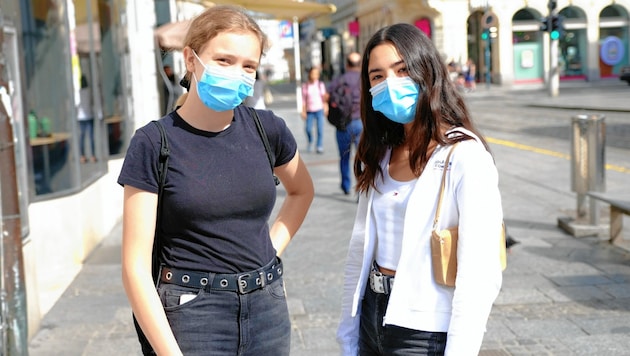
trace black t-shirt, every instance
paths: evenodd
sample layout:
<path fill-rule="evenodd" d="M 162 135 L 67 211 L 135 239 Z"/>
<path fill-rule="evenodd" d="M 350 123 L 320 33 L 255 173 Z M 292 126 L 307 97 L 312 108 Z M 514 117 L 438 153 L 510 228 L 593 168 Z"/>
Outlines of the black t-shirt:
<path fill-rule="evenodd" d="M 267 155 L 253 118 L 247 108 L 241 105 L 234 110 L 234 118 L 231 125 L 223 131 L 216 133 L 199 130 L 189 125 L 175 111 L 160 119 L 165 128 L 170 147 L 169 164 L 164 191 L 160 240 L 162 245 L 160 261 L 173 268 L 222 273 L 237 273 L 252 270 L 265 265 L 276 255 L 270 239 L 268 222 L 275 203 L 276 189 Z M 128 185 L 153 193 L 158 193 L 158 159 L 160 144 L 160 134 L 156 124 L 150 123 L 136 131 L 130 143 L 118 181 L 122 185 Z M 285 122 L 270 111 L 256 110 L 267 134 L 276 166 L 288 163 L 296 154 L 297 144 Z"/>

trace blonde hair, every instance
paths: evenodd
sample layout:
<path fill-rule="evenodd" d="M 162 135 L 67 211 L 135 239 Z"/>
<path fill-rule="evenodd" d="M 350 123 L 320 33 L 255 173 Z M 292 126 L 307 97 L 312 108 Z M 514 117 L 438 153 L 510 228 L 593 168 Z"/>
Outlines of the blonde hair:
<path fill-rule="evenodd" d="M 219 34 L 225 32 L 251 32 L 258 38 L 261 46 L 261 57 L 265 52 L 269 45 L 267 36 L 261 29 L 255 20 L 245 12 L 245 9 L 239 7 L 228 5 L 218 5 L 209 8 L 195 18 L 192 22 L 184 41 L 184 46 L 188 46 L 197 53 L 203 52 L 204 47 L 208 42 Z M 187 71 L 185 78 L 190 82 L 191 73 Z"/>

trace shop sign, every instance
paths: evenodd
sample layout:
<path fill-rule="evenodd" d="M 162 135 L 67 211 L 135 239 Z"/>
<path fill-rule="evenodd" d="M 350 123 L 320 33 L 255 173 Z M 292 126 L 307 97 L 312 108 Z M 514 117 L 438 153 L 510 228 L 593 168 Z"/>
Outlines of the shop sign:
<path fill-rule="evenodd" d="M 610 66 L 614 66 L 618 64 L 623 60 L 625 52 L 625 48 L 623 43 L 618 37 L 610 36 L 605 38 L 602 42 L 600 49 L 600 58 L 605 64 Z"/>

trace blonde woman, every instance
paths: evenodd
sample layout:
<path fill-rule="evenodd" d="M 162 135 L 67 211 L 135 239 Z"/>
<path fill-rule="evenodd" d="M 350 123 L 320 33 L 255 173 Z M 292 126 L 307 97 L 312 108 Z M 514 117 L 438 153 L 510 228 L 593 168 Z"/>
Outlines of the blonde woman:
<path fill-rule="evenodd" d="M 250 109 L 239 104 L 252 93 L 256 73 L 267 39 L 256 22 L 241 9 L 229 6 L 214 6 L 199 15 L 191 24 L 183 52 L 190 89 L 181 107 L 159 120 L 165 128 L 170 147 L 169 164 L 161 204 L 161 221 L 156 222 L 160 136 L 157 126 L 151 123 L 136 132 L 130 144 L 118 182 L 124 186 L 124 206 L 122 260 L 123 282 L 132 309 L 146 340 L 140 337 L 144 355 L 289 355 L 291 329 L 282 278 L 283 270 L 280 256 L 304 220 L 314 194 L 312 180 L 297 150 L 296 142 L 283 120 L 270 111 L 256 110 L 266 133 L 275 165 L 271 172 L 270 163 Z M 273 174 L 277 176 L 286 190 L 286 196 L 275 220 L 267 225 L 277 197 Z M 156 252 L 160 265 L 157 288 L 152 277 L 152 249 L 156 230 L 160 249 Z"/>

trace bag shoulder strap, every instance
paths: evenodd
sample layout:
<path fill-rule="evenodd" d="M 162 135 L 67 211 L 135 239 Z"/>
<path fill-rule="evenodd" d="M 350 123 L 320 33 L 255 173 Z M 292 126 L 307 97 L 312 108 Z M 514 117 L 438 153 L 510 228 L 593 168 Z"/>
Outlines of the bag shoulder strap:
<path fill-rule="evenodd" d="M 160 142 L 160 146 L 158 170 L 158 197 L 157 206 L 156 223 L 152 256 L 152 275 L 157 285 L 159 274 L 159 269 L 160 265 L 159 260 L 159 253 L 161 246 L 159 243 L 159 233 L 162 210 L 162 201 L 168 166 L 168 162 L 170 154 L 170 149 L 164 126 L 161 122 L 157 120 L 151 121 L 157 126 L 160 132 L 161 141 Z"/>
<path fill-rule="evenodd" d="M 440 189 L 438 197 L 438 201 L 433 224 L 433 230 L 436 229 L 439 218 L 444 192 L 445 185 L 446 175 L 450 161 L 451 155 L 457 143 L 454 143 L 449 150 L 445 160 L 444 165 L 441 181 Z"/>
<path fill-rule="evenodd" d="M 165 183 L 168 165 L 168 161 L 170 154 L 170 149 L 165 129 L 162 123 L 157 120 L 152 121 L 158 128 L 160 132 L 161 139 L 161 143 L 159 157 L 158 173 L 159 185 L 159 193 L 162 193 Z"/>
<path fill-rule="evenodd" d="M 250 107 L 246 107 L 251 113 L 254 119 L 255 125 L 256 123 L 257 130 L 262 140 L 270 165 L 273 176 L 274 182 L 276 186 L 280 184 L 279 178 L 273 173 L 275 164 L 275 157 L 271 153 L 270 145 L 266 133 L 258 115 L 256 110 Z"/>
<path fill-rule="evenodd" d="M 449 136 L 452 134 L 457 133 L 461 135 L 464 135 L 469 137 L 472 138 L 479 143 L 483 144 L 478 136 L 471 131 L 462 127 L 454 127 L 446 132 L 445 136 Z"/>

